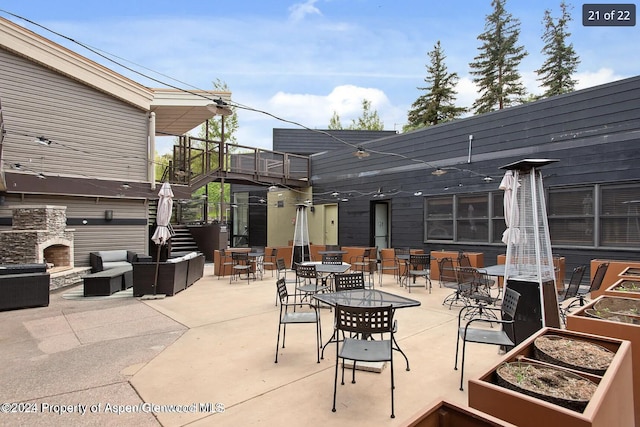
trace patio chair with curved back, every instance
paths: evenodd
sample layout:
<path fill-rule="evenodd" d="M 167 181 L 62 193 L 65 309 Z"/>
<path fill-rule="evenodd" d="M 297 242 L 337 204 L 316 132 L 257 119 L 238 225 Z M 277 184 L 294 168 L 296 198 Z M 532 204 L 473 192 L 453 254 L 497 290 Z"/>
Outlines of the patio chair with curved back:
<path fill-rule="evenodd" d="M 449 305 L 449 310 L 454 306 L 452 305 L 463 306 L 468 305 L 468 296 L 472 287 L 473 275 L 467 276 L 465 275 L 461 277 L 460 272 L 455 269 L 452 258 L 448 257 L 445 257 L 438 260 L 440 279 L 441 286 L 455 290 L 443 300 L 443 305 Z M 462 273 L 466 272 L 463 268 Z"/>
<path fill-rule="evenodd" d="M 218 274 L 218 278 L 222 277 L 223 279 L 228 265 L 230 267 L 234 265 L 231 253 L 226 251 L 225 249 L 220 249 L 219 252 L 219 256 L 220 262 L 219 266 L 216 267 L 219 268 L 220 273 Z"/>
<path fill-rule="evenodd" d="M 317 363 L 320 363 L 320 349 L 322 341 L 322 337 L 320 315 L 318 307 L 312 304 L 302 304 L 309 309 L 305 311 L 299 311 L 301 304 L 294 301 L 293 303 L 289 302 L 289 295 L 284 278 L 277 279 L 276 286 L 280 302 L 280 309 L 278 331 L 278 335 L 276 349 L 275 363 L 278 363 L 278 355 L 281 332 L 282 330 L 282 348 L 285 348 L 286 328 L 287 324 L 316 324 L 316 343 Z"/>
<path fill-rule="evenodd" d="M 277 248 L 272 248 L 267 254 L 265 251 L 265 255 L 263 257 L 262 263 L 263 271 L 266 270 L 271 270 L 272 276 L 273 278 L 274 274 L 274 270 L 278 269 L 277 268 L 276 266 L 277 256 Z"/>
<path fill-rule="evenodd" d="M 500 312 L 500 319 L 491 319 L 476 317 L 469 319 L 463 327 L 462 322 L 466 315 L 466 310 L 474 308 L 474 305 L 467 305 L 460 310 L 458 317 L 458 323 L 454 371 L 458 369 L 458 364 L 459 344 L 461 339 L 463 343 L 460 378 L 460 390 L 463 390 L 464 366 L 465 362 L 466 342 L 496 345 L 507 347 L 513 347 L 517 341 L 516 339 L 515 316 L 520 294 L 511 288 L 507 288 L 505 292 L 503 301 L 500 308 L 495 307 L 485 307 L 485 309 Z M 493 322 L 501 325 L 501 329 L 484 327 L 476 328 L 471 326 L 477 323 L 483 323 L 493 326 Z"/>
<path fill-rule="evenodd" d="M 394 311 L 392 306 L 364 307 L 356 307 L 344 306 L 337 304 L 335 310 L 335 332 L 343 335 L 342 345 L 336 345 L 336 359 L 334 379 L 333 412 L 336 412 L 337 383 L 339 362 L 342 358 L 342 380 L 340 384 L 344 385 L 345 360 L 352 360 L 352 383 L 355 384 L 355 372 L 357 362 L 389 362 L 391 379 L 391 418 L 395 418 L 394 405 L 394 390 L 395 386 L 394 379 L 393 353 L 394 339 Z M 389 338 L 373 340 L 368 338 L 375 334 L 383 334 Z"/>
<path fill-rule="evenodd" d="M 250 261 L 249 257 L 247 253 L 232 252 L 232 261 L 233 259 L 232 273 L 230 277 L 230 284 L 234 279 L 238 280 L 242 279 L 242 274 L 246 275 L 248 285 L 250 282 L 251 278 L 256 279 L 254 265 Z"/>
<path fill-rule="evenodd" d="M 424 287 L 431 293 L 432 287 L 430 276 L 430 254 L 409 254 L 409 260 L 406 271 L 405 285 L 411 293 L 411 287 L 420 286 L 416 284 L 416 278 L 421 277 L 425 279 Z"/>
<path fill-rule="evenodd" d="M 354 273 L 335 274 L 335 291 L 338 292 L 346 290 L 357 289 L 364 289 L 365 287 L 364 275 L 363 272 L 358 272 Z"/>
<path fill-rule="evenodd" d="M 378 267 L 379 285 L 382 286 L 382 282 L 383 274 L 388 271 L 392 273 L 394 278 L 399 282 L 399 276 L 398 278 L 399 270 L 399 266 L 397 260 L 395 256 L 395 250 L 393 257 L 389 257 L 390 251 L 386 251 L 382 250 L 380 253 L 380 263 Z"/>
<path fill-rule="evenodd" d="M 329 288 L 325 285 L 319 284 L 320 277 L 316 270 L 316 266 L 313 264 L 297 264 L 295 269 L 296 273 L 296 286 L 295 297 L 299 302 L 306 298 L 311 298 L 312 295 L 326 290 Z"/>
<path fill-rule="evenodd" d="M 291 284 L 295 285 L 297 282 L 296 278 L 294 277 L 295 271 L 287 269 L 286 264 L 284 258 L 277 258 L 276 261 L 277 280 L 284 279 L 286 285 Z M 279 298 L 277 291 L 276 294 L 276 306 L 277 306 Z"/>
<path fill-rule="evenodd" d="M 349 262 L 351 265 L 351 270 L 355 272 L 359 272 L 368 273 L 369 277 L 369 284 L 372 288 L 374 281 L 372 280 L 373 276 L 377 270 L 377 247 L 369 247 L 365 248 L 362 254 L 352 257 Z"/>
<path fill-rule="evenodd" d="M 594 275 L 589 287 L 584 287 L 580 286 L 577 293 L 575 298 L 565 307 L 565 312 L 571 312 L 569 311 L 577 306 L 583 307 L 588 301 L 587 296 L 593 292 L 599 290 L 601 286 L 609 266 L 609 262 L 604 262 L 599 264 Z"/>
<path fill-rule="evenodd" d="M 564 324 L 567 315 L 569 305 L 565 304 L 563 307 L 563 304 L 577 296 L 586 268 L 586 265 L 580 265 L 575 267 L 572 273 L 570 280 L 568 284 L 565 288 L 564 292 L 558 299 L 559 306 L 561 318 Z"/>

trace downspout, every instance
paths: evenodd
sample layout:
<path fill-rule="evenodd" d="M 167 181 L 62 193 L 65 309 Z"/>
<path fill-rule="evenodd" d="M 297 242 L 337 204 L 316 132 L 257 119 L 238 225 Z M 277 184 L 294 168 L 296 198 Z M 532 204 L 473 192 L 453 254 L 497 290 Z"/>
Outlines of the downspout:
<path fill-rule="evenodd" d="M 155 141 L 156 125 L 155 118 L 156 116 L 154 112 L 149 113 L 148 140 L 148 179 L 150 182 L 150 187 L 152 191 L 156 189 L 155 162 L 155 154 L 156 148 Z"/>

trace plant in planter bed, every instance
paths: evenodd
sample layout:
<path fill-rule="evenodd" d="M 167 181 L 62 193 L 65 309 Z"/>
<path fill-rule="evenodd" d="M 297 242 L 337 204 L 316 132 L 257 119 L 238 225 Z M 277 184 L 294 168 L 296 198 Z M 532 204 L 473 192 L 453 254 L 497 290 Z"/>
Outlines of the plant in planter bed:
<path fill-rule="evenodd" d="M 617 339 L 551 328 L 543 328 L 506 354 L 499 363 L 477 379 L 469 379 L 469 406 L 478 410 L 522 427 L 546 425 L 560 425 L 564 427 L 592 427 L 598 425 L 634 425 L 632 369 L 630 343 Z M 570 369 L 562 366 L 571 363 L 575 364 L 576 359 L 584 359 Z M 588 371 L 602 373 L 596 375 Z"/>

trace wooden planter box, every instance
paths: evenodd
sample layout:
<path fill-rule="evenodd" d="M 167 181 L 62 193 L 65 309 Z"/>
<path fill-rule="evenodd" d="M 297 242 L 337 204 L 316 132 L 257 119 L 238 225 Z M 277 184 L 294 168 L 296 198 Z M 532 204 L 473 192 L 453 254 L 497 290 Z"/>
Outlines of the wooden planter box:
<path fill-rule="evenodd" d="M 544 328 L 506 354 L 503 360 L 477 379 L 469 380 L 468 392 L 469 406 L 490 415 L 522 427 L 536 427 L 541 425 L 571 427 L 598 426 L 632 426 L 634 421 L 631 347 L 630 342 L 617 339 L 552 328 Z M 534 349 L 533 343 L 536 338 L 545 334 L 558 335 L 595 343 L 615 352 L 614 359 L 604 375 L 600 377 L 577 371 L 571 371 L 598 383 L 597 389 L 582 413 L 572 410 L 496 385 L 496 370 L 502 363 L 514 361 L 522 358 L 533 359 Z"/>
<path fill-rule="evenodd" d="M 442 400 L 426 407 L 418 412 L 402 425 L 406 427 L 451 427 L 455 426 L 462 427 L 516 427 L 511 424 L 504 421 L 483 413 L 472 408 L 459 406 L 445 400 Z"/>
<path fill-rule="evenodd" d="M 625 260 L 615 260 L 593 259 L 590 264 L 591 268 L 590 269 L 592 275 L 594 274 L 599 264 L 603 262 L 609 262 L 609 266 L 606 273 L 601 286 L 600 289 L 591 293 L 591 297 L 595 299 L 599 296 L 604 294 L 606 289 L 610 287 L 620 279 L 620 275 L 631 268 L 634 269 L 640 269 L 640 262 L 629 261 Z"/>
<path fill-rule="evenodd" d="M 634 279 L 622 278 L 617 281 L 612 285 L 605 289 L 604 295 L 613 296 L 624 298 L 632 298 L 636 299 L 640 298 L 640 284 L 640 279 L 636 280 Z M 632 286 L 632 282 L 639 289 L 635 290 L 620 290 L 621 287 L 628 287 Z"/>
<path fill-rule="evenodd" d="M 631 280 L 636 280 L 640 281 L 640 268 L 638 267 L 626 267 L 619 275 L 620 278 L 623 278 Z"/>
<path fill-rule="evenodd" d="M 631 346 L 632 362 L 634 367 L 632 376 L 634 390 L 638 392 L 634 394 L 635 420 L 635 425 L 640 427 L 640 325 L 624 323 L 595 318 L 586 315 L 586 309 L 592 309 L 596 302 L 606 298 L 614 298 L 607 296 L 602 296 L 587 305 L 572 313 L 567 316 L 567 327 L 569 330 L 605 336 L 629 341 Z"/>

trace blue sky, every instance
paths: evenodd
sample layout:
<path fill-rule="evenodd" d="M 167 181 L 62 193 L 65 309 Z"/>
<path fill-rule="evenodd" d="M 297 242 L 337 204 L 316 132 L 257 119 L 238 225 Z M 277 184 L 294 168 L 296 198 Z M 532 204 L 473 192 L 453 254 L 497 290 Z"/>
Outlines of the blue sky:
<path fill-rule="evenodd" d="M 128 61 L 128 66 L 170 84 L 188 88 L 211 89 L 216 78 L 226 82 L 236 102 L 312 128 L 325 129 L 334 111 L 339 114 L 345 127 L 360 115 L 362 99 L 368 99 L 388 130 L 400 130 L 415 99 L 423 93 L 416 88 L 425 86 L 427 54 L 440 39 L 449 71 L 459 74 L 458 105 L 470 107 L 477 95 L 469 73 L 469 64 L 478 53 L 477 35 L 484 31 L 485 18 L 491 11 L 491 0 L 397 0 L 393 2 L 380 0 L 222 1 L 138 1 L 112 0 L 108 2 L 80 1 L 3 0 L 0 8 L 38 23 L 64 35 Z M 577 73 L 578 89 L 640 74 L 640 27 L 582 27 L 582 3 L 567 2 L 572 5 L 571 41 L 581 60 Z M 529 53 L 519 68 L 529 92 L 540 93 L 534 72 L 544 60 L 541 54 L 544 10 L 549 9 L 556 18 L 560 13 L 560 0 L 507 0 L 506 9 L 521 22 L 520 42 Z M 271 149 L 272 129 L 293 126 L 260 113 L 238 110 L 240 128 L 237 135 L 239 144 Z M 162 86 L 97 57 L 81 47 L 0 11 L 1 15 L 152 88 Z M 166 140 L 158 147 L 162 152 L 169 148 Z"/>

